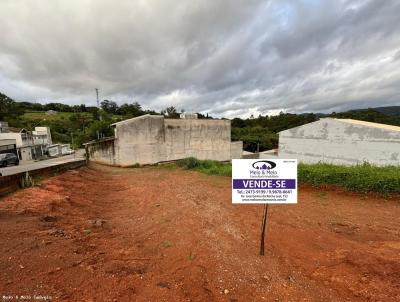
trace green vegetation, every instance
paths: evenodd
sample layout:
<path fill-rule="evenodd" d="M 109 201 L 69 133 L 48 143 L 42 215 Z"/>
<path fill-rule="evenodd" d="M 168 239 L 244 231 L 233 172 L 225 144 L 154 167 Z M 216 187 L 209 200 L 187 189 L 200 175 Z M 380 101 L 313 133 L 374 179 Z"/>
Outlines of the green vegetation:
<path fill-rule="evenodd" d="M 47 126 L 51 128 L 53 142 L 58 143 L 70 143 L 76 148 L 82 147 L 83 143 L 102 137 L 114 135 L 110 124 L 122 120 L 146 114 L 160 114 L 170 118 L 179 118 L 179 113 L 185 110 L 178 111 L 175 107 L 170 106 L 160 112 L 152 110 L 144 110 L 138 102 L 127 102 L 121 105 L 111 100 L 102 100 L 100 108 L 83 105 L 70 105 L 59 103 L 49 103 L 45 104 L 26 102 L 17 102 L 0 92 L 0 121 L 7 121 L 11 127 L 25 128 L 32 131 L 35 126 Z M 302 114 L 281 113 L 274 116 L 262 115 L 246 119 L 236 118 L 232 119 L 232 127 L 231 134 L 232 140 L 241 140 L 244 144 L 244 150 L 254 152 L 278 148 L 278 132 L 315 121 L 322 117 L 347 118 L 400 126 L 400 105 L 391 107 L 385 107 L 356 110 L 341 113 L 321 114 L 308 113 Z M 199 119 L 213 119 L 207 114 L 197 113 Z M 55 114 L 46 114 L 50 110 L 55 111 Z"/>
<path fill-rule="evenodd" d="M 119 105 L 112 101 L 107 100 L 101 101 L 101 108 L 93 107 L 87 107 L 85 104 L 72 106 L 60 103 L 51 103 L 45 104 L 25 102 L 17 102 L 0 92 L 0 121 L 4 121 L 8 122 L 10 127 L 23 128 L 31 131 L 37 126 L 45 126 L 50 127 L 53 140 L 56 143 L 70 143 L 73 148 L 81 148 L 83 143 L 102 137 L 113 136 L 113 131 L 109 124 L 126 119 L 146 114 L 161 114 L 151 110 L 143 110 L 140 104 L 136 102 Z M 174 107 L 169 107 L 162 113 L 170 118 L 177 118 L 179 115 Z M 54 111 L 51 115 L 46 112 L 50 110 Z"/>
<path fill-rule="evenodd" d="M 209 175 L 230 176 L 232 171 L 230 163 L 225 163 L 216 161 L 208 160 L 199 160 L 195 158 L 191 157 L 185 159 L 179 160 L 175 163 L 180 167 L 190 170 L 195 170 Z"/>
<path fill-rule="evenodd" d="M 72 106 L 60 103 L 49 103 L 45 104 L 26 102 L 17 102 L 0 92 L 0 121 L 7 121 L 11 127 L 25 128 L 29 130 L 34 130 L 35 126 L 47 126 L 51 128 L 52 138 L 55 143 L 71 143 L 73 148 L 80 148 L 85 142 L 102 137 L 113 136 L 113 131 L 109 124 L 122 120 L 146 114 L 162 114 L 169 118 L 179 118 L 179 112 L 175 107 L 171 106 L 160 112 L 144 110 L 138 102 L 125 103 L 119 106 L 116 102 L 105 100 L 101 101 L 101 108 L 87 106 L 83 104 Z M 232 140 L 243 140 L 245 150 L 254 152 L 277 148 L 278 144 L 278 132 L 315 121 L 322 117 L 347 118 L 400 126 L 400 106 L 354 110 L 340 113 L 322 114 L 307 113 L 301 114 L 281 113 L 275 116 L 260 116 L 247 119 L 236 118 L 232 119 Z M 299 183 L 309 183 L 316 186 L 327 184 L 337 185 L 353 191 L 365 192 L 400 193 L 400 168 L 394 167 L 376 167 L 368 165 L 362 165 L 351 167 L 336 166 L 325 164 L 309 165 L 299 164 Z M 207 160 L 198 160 L 194 158 L 188 158 L 179 161 L 170 167 L 178 166 L 187 169 L 191 169 L 211 175 L 231 176 L 231 164 Z M 204 119 L 212 119 L 212 117 L 198 113 L 198 117 Z M 55 111 L 55 114 L 46 114 L 50 110 Z"/>
<path fill-rule="evenodd" d="M 239 140 L 243 141 L 243 149 L 249 151 L 254 152 L 268 150 L 272 149 L 277 148 L 278 144 L 278 134 L 273 132 L 267 128 L 263 128 L 259 126 L 255 127 L 232 128 L 231 132 L 231 137 L 234 142 Z"/>
<path fill-rule="evenodd" d="M 340 166 L 328 164 L 298 164 L 298 179 L 299 183 L 307 183 L 315 186 L 332 185 L 336 185 L 344 188 L 350 191 L 365 192 L 374 192 L 386 194 L 391 193 L 400 193 L 400 167 L 378 167 L 367 164 L 352 166 Z M 199 160 L 192 157 L 177 161 L 176 165 L 185 169 L 194 170 L 210 175 L 231 176 L 231 164 L 207 160 Z M 325 198 L 326 192 L 321 192 L 320 197 Z"/>
<path fill-rule="evenodd" d="M 400 193 L 400 167 L 395 167 L 391 166 L 387 167 L 378 167 L 367 164 L 352 166 L 342 166 L 327 164 L 298 164 L 298 177 L 299 183 L 308 183 L 317 186 L 322 186 L 328 184 L 341 186 L 351 191 L 365 192 L 392 193 Z"/>
<path fill-rule="evenodd" d="M 400 126 L 400 115 L 398 114 L 399 106 L 394 106 L 390 107 L 373 108 L 337 113 L 333 112 L 330 114 L 319 114 L 309 113 L 301 114 L 281 113 L 275 116 L 260 116 L 247 119 L 234 118 L 232 121 L 232 140 L 240 140 L 244 142 L 244 150 L 252 152 L 270 150 L 278 147 L 278 133 L 281 131 L 316 121 L 321 117 L 344 118 L 354 119 L 366 121 Z"/>
<path fill-rule="evenodd" d="M 58 120 L 68 119 L 76 113 L 70 112 L 57 112 L 57 114 L 51 115 L 46 114 L 46 112 L 40 111 L 27 111 L 20 117 L 24 120 L 28 121 L 47 120 L 53 121 Z M 84 117 L 89 120 L 93 120 L 93 116 L 91 113 L 85 112 L 80 114 Z"/>

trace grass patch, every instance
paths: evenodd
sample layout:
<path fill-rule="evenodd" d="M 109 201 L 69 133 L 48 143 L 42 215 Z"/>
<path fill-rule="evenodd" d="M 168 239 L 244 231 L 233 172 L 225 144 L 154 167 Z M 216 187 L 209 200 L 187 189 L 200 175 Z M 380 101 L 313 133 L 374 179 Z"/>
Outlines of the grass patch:
<path fill-rule="evenodd" d="M 136 163 L 131 165 L 130 165 L 125 168 L 139 168 L 142 166 L 138 163 Z"/>
<path fill-rule="evenodd" d="M 352 166 L 341 166 L 340 165 L 322 164 L 298 164 L 298 177 L 299 183 L 308 183 L 315 186 L 330 185 L 337 185 L 345 188 L 350 191 L 364 192 L 391 193 L 400 193 L 400 167 L 389 166 L 387 167 L 378 167 L 367 164 Z"/>
<path fill-rule="evenodd" d="M 176 161 L 177 166 L 190 170 L 195 170 L 209 175 L 230 176 L 232 175 L 232 168 L 230 163 L 226 163 L 210 160 L 199 160 L 193 157 L 191 157 Z"/>
<path fill-rule="evenodd" d="M 52 121 L 66 119 L 68 119 L 75 113 L 71 112 L 57 112 L 57 113 L 53 115 L 49 115 L 44 111 L 28 111 L 30 112 L 26 112 L 22 115 L 22 119 L 29 121 L 43 120 Z M 93 114 L 88 112 L 79 113 L 91 121 L 93 118 Z"/>
<path fill-rule="evenodd" d="M 176 163 L 173 163 L 169 162 L 167 163 L 161 163 L 157 165 L 158 168 L 162 168 L 168 170 L 175 170 L 179 167 L 177 167 Z"/>
<path fill-rule="evenodd" d="M 44 177 L 42 176 L 37 176 L 33 178 L 34 186 L 41 186 L 42 182 L 44 181 Z"/>
<path fill-rule="evenodd" d="M 352 166 L 343 166 L 319 163 L 321 164 L 298 164 L 298 179 L 299 183 L 307 183 L 319 187 L 326 185 L 334 185 L 342 187 L 350 191 L 363 192 L 374 192 L 384 194 L 400 193 L 400 167 L 391 166 L 383 167 L 374 166 L 367 164 Z M 176 161 L 176 165 L 185 169 L 194 170 L 210 175 L 231 176 L 232 170 L 231 164 L 209 160 L 201 160 L 192 157 Z M 320 192 L 319 197 L 322 199 L 326 198 L 326 192 Z"/>

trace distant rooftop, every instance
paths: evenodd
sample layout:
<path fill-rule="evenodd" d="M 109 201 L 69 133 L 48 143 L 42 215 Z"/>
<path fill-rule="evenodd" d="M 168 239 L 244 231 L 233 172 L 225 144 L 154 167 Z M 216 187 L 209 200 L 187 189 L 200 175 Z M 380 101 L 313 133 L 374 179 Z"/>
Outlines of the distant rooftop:
<path fill-rule="evenodd" d="M 371 127 L 388 130 L 393 131 L 400 131 L 400 127 L 398 126 L 389 125 L 385 124 L 369 122 L 365 121 L 350 119 L 334 119 L 341 122 L 357 125 L 361 125 L 364 126 Z"/>
<path fill-rule="evenodd" d="M 27 131 L 27 130 L 23 128 L 9 127 L 8 126 L 8 131 L 14 133 L 26 133 Z"/>
<path fill-rule="evenodd" d="M 48 115 L 56 115 L 58 112 L 54 110 L 48 110 L 48 112 L 47 110 L 45 114 Z"/>

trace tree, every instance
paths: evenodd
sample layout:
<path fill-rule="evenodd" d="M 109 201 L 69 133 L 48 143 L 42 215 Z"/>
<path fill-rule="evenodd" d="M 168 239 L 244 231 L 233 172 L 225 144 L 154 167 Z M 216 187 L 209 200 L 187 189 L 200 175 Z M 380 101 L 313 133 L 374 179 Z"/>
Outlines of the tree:
<path fill-rule="evenodd" d="M 90 120 L 89 116 L 85 113 L 78 112 L 73 114 L 69 117 L 69 119 L 72 123 L 74 127 L 72 128 L 76 129 L 80 129 L 84 130 L 89 125 L 90 121 Z"/>
<path fill-rule="evenodd" d="M 70 106 L 62 103 L 49 103 L 45 105 L 44 104 L 43 108 L 45 111 L 52 110 L 59 112 L 73 112 L 73 107 Z"/>
<path fill-rule="evenodd" d="M 16 102 L 12 99 L 5 95 L 1 93 L 0 94 L 0 120 L 5 120 L 16 119 L 21 115 L 25 112 L 24 111 L 20 104 Z"/>
<path fill-rule="evenodd" d="M 108 121 L 102 120 L 104 121 L 94 121 L 87 129 L 87 133 L 86 131 L 89 140 L 93 140 L 98 138 L 98 134 L 101 137 L 109 137 L 114 135 L 113 129 L 111 127 L 109 121 Z"/>
<path fill-rule="evenodd" d="M 107 100 L 103 100 L 101 103 L 101 107 L 104 111 L 112 114 L 116 114 L 118 108 L 118 104 L 117 106 L 116 102 Z"/>
<path fill-rule="evenodd" d="M 234 118 L 231 122 L 231 126 L 234 128 L 242 128 L 246 126 L 246 125 L 245 121 L 239 118 Z"/>
<path fill-rule="evenodd" d="M 180 117 L 179 113 L 178 113 L 176 108 L 173 106 L 169 106 L 171 107 L 168 107 L 164 110 L 161 111 L 161 115 L 162 113 L 163 115 L 168 117 L 169 118 L 178 118 Z"/>
<path fill-rule="evenodd" d="M 132 104 L 125 103 L 118 108 L 117 113 L 117 114 L 122 115 L 129 117 L 134 117 L 139 116 L 144 114 L 144 110 L 143 112 L 141 105 L 137 102 L 135 102 Z"/>

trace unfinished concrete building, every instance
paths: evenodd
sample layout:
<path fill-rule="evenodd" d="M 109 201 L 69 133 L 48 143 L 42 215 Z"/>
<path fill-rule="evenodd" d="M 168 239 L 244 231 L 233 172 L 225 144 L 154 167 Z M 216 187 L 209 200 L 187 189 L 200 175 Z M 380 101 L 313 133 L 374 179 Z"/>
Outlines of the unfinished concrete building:
<path fill-rule="evenodd" d="M 400 165 L 400 127 L 349 119 L 345 119 L 323 118 L 318 121 L 283 131 L 279 133 L 279 158 L 297 158 L 300 162 L 307 163 L 316 163 L 320 162 L 336 164 L 350 165 L 361 164 L 365 162 L 372 164 L 381 166 L 390 165 Z"/>
<path fill-rule="evenodd" d="M 90 160 L 111 165 L 128 166 L 136 164 L 152 164 L 156 163 L 176 160 L 189 157 L 194 157 L 200 159 L 207 159 L 221 161 L 227 161 L 233 158 L 241 158 L 242 152 L 242 142 L 231 142 L 231 126 L 229 120 L 200 119 L 169 119 L 159 115 L 145 115 L 113 124 L 115 135 L 111 138 L 107 138 L 85 144 L 86 150 Z"/>

